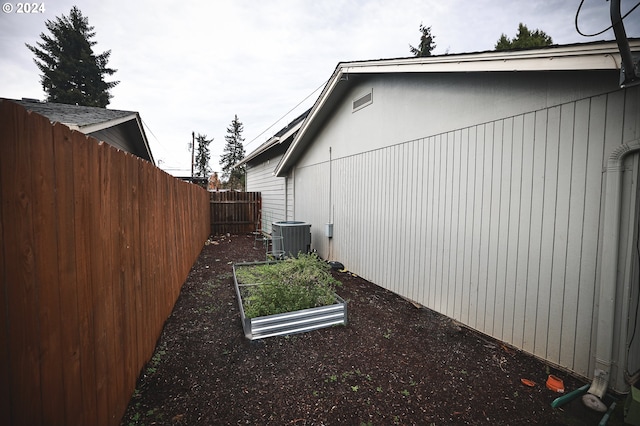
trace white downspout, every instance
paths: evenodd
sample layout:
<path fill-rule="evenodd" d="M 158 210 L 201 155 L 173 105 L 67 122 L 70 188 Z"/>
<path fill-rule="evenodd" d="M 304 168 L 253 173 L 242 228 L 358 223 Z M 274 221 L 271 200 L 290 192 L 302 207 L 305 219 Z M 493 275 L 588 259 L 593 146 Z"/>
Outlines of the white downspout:
<path fill-rule="evenodd" d="M 606 174 L 605 200 L 603 232 L 602 257 L 600 280 L 600 288 L 596 342 L 596 351 L 594 379 L 602 380 L 607 386 L 610 381 L 613 350 L 616 287 L 618 276 L 618 258 L 620 223 L 623 161 L 627 154 L 640 150 L 640 138 L 623 144 L 614 150 L 607 161 Z"/>

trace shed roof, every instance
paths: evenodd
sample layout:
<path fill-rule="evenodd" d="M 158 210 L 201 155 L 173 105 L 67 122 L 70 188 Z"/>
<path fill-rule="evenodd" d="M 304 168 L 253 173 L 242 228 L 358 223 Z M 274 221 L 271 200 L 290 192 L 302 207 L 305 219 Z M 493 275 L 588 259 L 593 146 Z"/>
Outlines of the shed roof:
<path fill-rule="evenodd" d="M 284 176 L 302 153 L 323 121 L 333 109 L 351 85 L 350 78 L 368 74 L 427 73 L 513 72 L 575 71 L 586 70 L 620 70 L 621 59 L 617 43 L 613 41 L 585 43 L 524 50 L 492 51 L 434 56 L 343 62 L 339 63 L 309 113 L 289 148 L 274 171 L 277 176 Z M 640 50 L 640 39 L 628 40 L 632 50 Z"/>
<path fill-rule="evenodd" d="M 27 109 L 44 116 L 52 122 L 58 122 L 87 135 L 116 126 L 127 126 L 127 135 L 132 135 L 131 143 L 136 147 L 137 153 L 140 157 L 148 160 L 155 164 L 142 124 L 139 112 L 118 110 L 87 106 L 69 105 L 60 103 L 44 102 L 24 98 L 20 100 L 11 100 Z"/>

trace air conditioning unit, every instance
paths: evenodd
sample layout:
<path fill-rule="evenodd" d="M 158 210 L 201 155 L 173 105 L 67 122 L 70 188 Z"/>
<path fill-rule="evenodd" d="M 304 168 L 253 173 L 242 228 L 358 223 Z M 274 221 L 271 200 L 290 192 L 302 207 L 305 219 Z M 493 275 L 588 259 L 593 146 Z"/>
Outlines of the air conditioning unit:
<path fill-rule="evenodd" d="M 299 253 L 306 253 L 310 252 L 311 239 L 310 224 L 300 221 L 281 221 L 272 223 L 272 236 L 282 236 L 282 247 L 274 247 L 274 250 L 283 250 L 286 256 L 297 257 Z M 274 243 L 278 240 L 274 239 Z"/>

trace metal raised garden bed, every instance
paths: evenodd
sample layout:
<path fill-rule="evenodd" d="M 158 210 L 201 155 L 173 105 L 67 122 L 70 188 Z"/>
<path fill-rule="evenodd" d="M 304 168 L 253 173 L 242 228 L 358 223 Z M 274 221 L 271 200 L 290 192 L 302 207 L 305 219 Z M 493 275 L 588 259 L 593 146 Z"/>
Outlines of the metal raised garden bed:
<path fill-rule="evenodd" d="M 251 340 L 283 335 L 295 334 L 336 325 L 347 325 L 347 302 L 335 294 L 335 304 L 272 315 L 250 318 L 246 318 L 240 290 L 241 284 L 237 283 L 236 266 L 240 267 L 273 263 L 275 262 L 249 262 L 233 264 L 233 273 L 235 288 L 239 306 L 243 328 L 246 337 Z"/>

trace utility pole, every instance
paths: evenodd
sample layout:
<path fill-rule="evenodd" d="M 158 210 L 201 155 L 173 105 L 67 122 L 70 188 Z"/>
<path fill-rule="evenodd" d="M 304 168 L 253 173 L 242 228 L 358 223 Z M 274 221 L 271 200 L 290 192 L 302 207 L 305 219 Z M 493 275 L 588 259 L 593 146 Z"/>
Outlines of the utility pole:
<path fill-rule="evenodd" d="M 191 143 L 192 153 L 191 172 L 191 177 L 193 181 L 194 175 L 194 165 L 195 159 L 194 155 L 195 147 L 195 132 L 192 131 L 192 145 Z"/>

